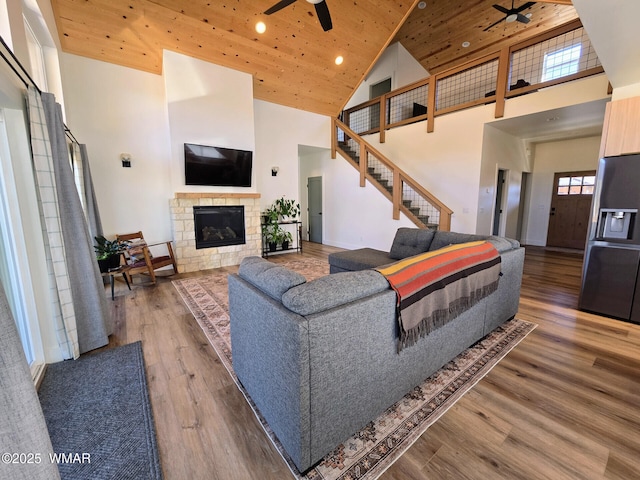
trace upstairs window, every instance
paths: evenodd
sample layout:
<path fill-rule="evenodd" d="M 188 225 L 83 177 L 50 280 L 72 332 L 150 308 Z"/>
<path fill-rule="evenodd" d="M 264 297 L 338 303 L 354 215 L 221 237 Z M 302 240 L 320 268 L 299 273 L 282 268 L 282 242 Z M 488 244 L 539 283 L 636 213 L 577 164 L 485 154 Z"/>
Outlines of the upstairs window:
<path fill-rule="evenodd" d="M 582 46 L 580 43 L 551 53 L 545 54 L 541 82 L 549 81 L 573 74 L 578 72 Z"/>

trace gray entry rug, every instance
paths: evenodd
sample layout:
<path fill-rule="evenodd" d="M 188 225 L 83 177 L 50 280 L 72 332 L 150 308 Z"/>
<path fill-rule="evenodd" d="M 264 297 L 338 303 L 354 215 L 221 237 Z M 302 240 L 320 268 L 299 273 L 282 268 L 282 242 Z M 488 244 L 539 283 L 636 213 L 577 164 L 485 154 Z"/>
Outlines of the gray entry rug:
<path fill-rule="evenodd" d="M 263 418 L 255 405 L 238 380 L 233 370 L 229 327 L 227 283 L 227 274 L 215 274 L 171 281 L 204 332 L 207 338 L 248 402 L 269 438 L 288 465 L 294 477 L 299 480 L 372 480 L 377 478 L 394 462 L 435 422 L 535 328 L 536 324 L 516 319 L 506 322 L 450 362 L 361 430 L 346 440 L 314 467 L 303 474 L 298 471 Z M 301 274 L 309 281 L 329 273 L 328 263 L 313 259 L 304 259 L 281 264 Z"/>
<path fill-rule="evenodd" d="M 62 480 L 144 480 L 161 479 L 162 475 L 156 442 L 155 429 L 147 386 L 141 343 L 137 342 L 96 353 L 83 355 L 78 360 L 69 360 L 49 365 L 39 391 L 39 395 Z"/>

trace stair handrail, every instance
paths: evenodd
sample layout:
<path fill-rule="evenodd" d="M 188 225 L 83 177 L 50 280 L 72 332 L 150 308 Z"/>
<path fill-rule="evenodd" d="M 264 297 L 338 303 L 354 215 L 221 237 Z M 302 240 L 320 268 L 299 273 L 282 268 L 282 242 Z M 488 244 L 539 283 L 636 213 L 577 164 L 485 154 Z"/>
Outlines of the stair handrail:
<path fill-rule="evenodd" d="M 369 179 L 370 183 L 380 190 L 385 196 L 389 196 L 388 191 L 381 186 L 367 171 L 367 153 L 371 154 L 379 161 L 389 168 L 393 175 L 393 192 L 390 199 L 393 204 L 393 218 L 398 221 L 400 210 L 419 226 L 423 226 L 415 215 L 403 205 L 402 198 L 403 184 L 407 184 L 419 195 L 433 206 L 439 213 L 438 230 L 450 231 L 452 210 L 408 174 L 375 148 L 343 122 L 337 118 L 333 118 L 333 133 L 332 158 L 336 158 L 336 153 L 339 149 L 342 155 L 351 160 L 348 154 L 338 147 L 336 129 L 340 128 L 346 135 L 360 144 L 360 156 L 361 160 L 358 165 L 352 162 L 353 166 L 359 169 L 360 175 L 360 186 L 365 187 L 365 179 Z"/>

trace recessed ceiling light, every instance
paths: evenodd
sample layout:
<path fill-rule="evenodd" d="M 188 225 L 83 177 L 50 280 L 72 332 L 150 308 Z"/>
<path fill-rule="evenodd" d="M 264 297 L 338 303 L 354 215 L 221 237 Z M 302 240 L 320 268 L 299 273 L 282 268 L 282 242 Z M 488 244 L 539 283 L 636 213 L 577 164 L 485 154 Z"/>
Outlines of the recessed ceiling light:
<path fill-rule="evenodd" d="M 260 34 L 264 33 L 266 30 L 266 26 L 264 22 L 260 21 L 258 22 L 257 22 L 255 27 L 256 31 Z"/>
<path fill-rule="evenodd" d="M 341 65 L 343 63 L 344 59 L 343 57 L 339 55 L 339 56 L 336 57 L 335 62 L 336 65 Z"/>
<path fill-rule="evenodd" d="M 470 46 L 470 42 L 466 41 L 465 40 L 462 44 L 463 49 L 464 48 L 468 48 Z"/>
<path fill-rule="evenodd" d="M 418 7 L 419 9 L 423 9 L 426 8 L 426 2 L 424 1 L 422 1 L 418 3 Z"/>

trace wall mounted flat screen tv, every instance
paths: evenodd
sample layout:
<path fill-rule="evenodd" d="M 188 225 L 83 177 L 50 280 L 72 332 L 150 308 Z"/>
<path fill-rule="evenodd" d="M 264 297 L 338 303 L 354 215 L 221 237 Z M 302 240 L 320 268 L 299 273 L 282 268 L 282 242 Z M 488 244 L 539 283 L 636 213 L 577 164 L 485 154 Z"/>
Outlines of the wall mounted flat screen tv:
<path fill-rule="evenodd" d="M 253 152 L 242 150 L 184 143 L 185 163 L 185 181 L 187 185 L 228 186 L 251 187 L 252 157 Z"/>

